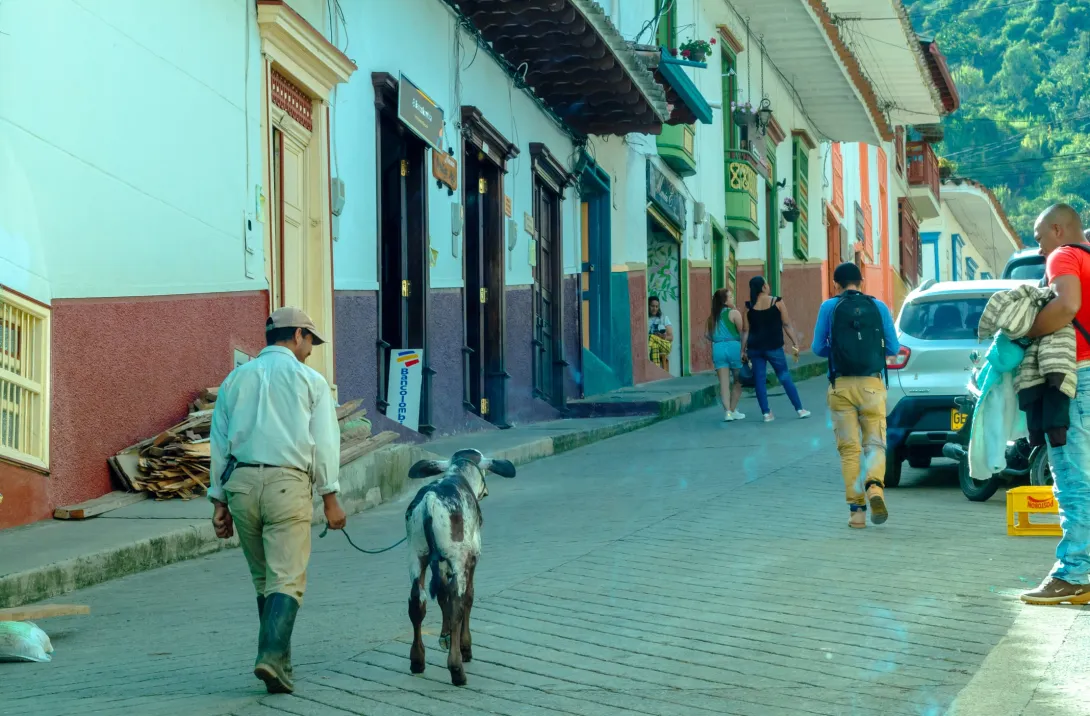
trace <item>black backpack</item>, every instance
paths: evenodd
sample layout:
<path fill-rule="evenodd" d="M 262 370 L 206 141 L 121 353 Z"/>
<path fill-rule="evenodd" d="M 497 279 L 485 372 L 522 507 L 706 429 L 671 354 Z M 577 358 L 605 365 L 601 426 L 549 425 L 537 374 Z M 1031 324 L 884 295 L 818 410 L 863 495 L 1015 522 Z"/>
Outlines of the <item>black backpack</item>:
<path fill-rule="evenodd" d="M 886 370 L 886 357 L 883 322 L 874 298 L 858 291 L 850 290 L 844 292 L 834 306 L 830 334 L 831 356 L 830 380 L 834 383 L 837 377 L 859 377 L 884 375 Z"/>

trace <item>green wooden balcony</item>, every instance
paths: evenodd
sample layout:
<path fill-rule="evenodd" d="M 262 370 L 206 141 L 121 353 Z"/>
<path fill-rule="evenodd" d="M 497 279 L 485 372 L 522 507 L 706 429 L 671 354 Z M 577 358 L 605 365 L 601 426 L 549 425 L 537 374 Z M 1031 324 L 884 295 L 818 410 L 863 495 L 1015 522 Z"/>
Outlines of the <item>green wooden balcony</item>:
<path fill-rule="evenodd" d="M 681 124 L 677 125 L 663 125 L 662 132 L 657 138 L 658 153 L 666 163 L 680 176 L 685 177 L 694 175 L 697 171 L 697 167 L 695 155 L 695 130 L 692 125 Z"/>
<path fill-rule="evenodd" d="M 741 242 L 754 242 L 760 240 L 758 205 L 758 176 L 754 160 L 750 152 L 741 150 L 729 150 L 724 153 L 727 171 L 726 194 L 726 218 L 728 230 Z"/>

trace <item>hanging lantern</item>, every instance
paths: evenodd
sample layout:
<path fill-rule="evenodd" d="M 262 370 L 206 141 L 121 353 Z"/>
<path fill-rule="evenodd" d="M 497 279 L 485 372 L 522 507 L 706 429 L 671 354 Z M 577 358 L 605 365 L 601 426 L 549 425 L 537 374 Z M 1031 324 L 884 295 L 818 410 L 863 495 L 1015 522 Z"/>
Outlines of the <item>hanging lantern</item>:
<path fill-rule="evenodd" d="M 762 130 L 768 127 L 772 119 L 773 112 L 768 98 L 763 98 L 757 112 L 757 121 L 759 126 Z"/>

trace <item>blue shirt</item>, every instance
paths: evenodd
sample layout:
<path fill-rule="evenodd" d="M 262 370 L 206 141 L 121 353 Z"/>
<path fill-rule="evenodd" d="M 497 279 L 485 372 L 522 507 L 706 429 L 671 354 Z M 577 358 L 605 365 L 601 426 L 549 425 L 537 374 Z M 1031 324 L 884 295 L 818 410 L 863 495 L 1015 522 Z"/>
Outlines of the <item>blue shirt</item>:
<path fill-rule="evenodd" d="M 837 296 L 824 301 L 820 307 L 816 322 L 814 338 L 811 349 L 817 356 L 830 358 L 830 371 L 832 370 L 831 347 L 831 327 L 833 311 L 841 296 Z M 900 348 L 892 316 L 888 307 L 882 301 L 876 300 L 874 302 L 881 316 L 883 327 L 886 355 L 891 356 L 896 355 Z"/>

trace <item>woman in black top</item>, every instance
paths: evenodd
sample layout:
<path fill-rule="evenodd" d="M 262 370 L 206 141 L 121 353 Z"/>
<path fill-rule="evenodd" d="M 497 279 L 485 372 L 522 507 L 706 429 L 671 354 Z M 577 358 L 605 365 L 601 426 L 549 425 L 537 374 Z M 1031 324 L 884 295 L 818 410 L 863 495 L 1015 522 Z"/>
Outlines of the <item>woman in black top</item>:
<path fill-rule="evenodd" d="M 796 361 L 798 356 L 800 339 L 790 319 L 786 306 L 781 298 L 771 296 L 770 287 L 763 277 L 757 276 L 750 280 L 751 301 L 746 303 L 746 310 L 743 314 L 742 348 L 743 360 L 751 360 L 758 402 L 765 421 L 770 423 L 774 418 L 768 403 L 767 388 L 767 366 L 770 364 L 800 418 L 806 418 L 811 415 L 802 405 L 797 389 L 790 376 L 784 351 L 784 333 L 791 340 Z"/>

